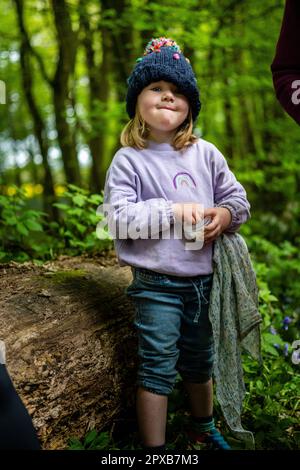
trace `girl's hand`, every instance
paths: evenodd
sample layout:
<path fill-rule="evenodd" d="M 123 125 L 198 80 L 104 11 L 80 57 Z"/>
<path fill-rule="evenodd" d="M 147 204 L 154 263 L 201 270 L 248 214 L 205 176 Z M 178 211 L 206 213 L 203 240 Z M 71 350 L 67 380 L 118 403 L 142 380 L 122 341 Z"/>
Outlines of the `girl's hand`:
<path fill-rule="evenodd" d="M 204 210 L 204 217 L 209 217 L 213 220 L 209 224 L 204 227 L 204 246 L 214 241 L 217 237 L 221 235 L 231 223 L 231 213 L 228 208 L 217 207 L 215 208 L 209 208 Z"/>
<path fill-rule="evenodd" d="M 186 222 L 187 223 L 191 225 L 193 224 L 197 224 L 202 219 L 203 211 L 203 206 L 200 204 L 195 202 L 191 202 L 189 203 L 177 203 L 173 204 L 174 216 L 176 221 Z"/>

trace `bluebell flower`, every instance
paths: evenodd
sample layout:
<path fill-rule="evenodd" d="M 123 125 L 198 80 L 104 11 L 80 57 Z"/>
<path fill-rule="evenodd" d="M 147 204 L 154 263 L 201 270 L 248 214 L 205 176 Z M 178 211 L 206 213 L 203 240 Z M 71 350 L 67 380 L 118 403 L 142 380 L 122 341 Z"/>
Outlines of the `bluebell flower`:
<path fill-rule="evenodd" d="M 275 343 L 273 344 L 274 348 L 279 349 L 280 349 L 280 347 L 278 343 Z"/>
<path fill-rule="evenodd" d="M 283 351 L 283 354 L 286 358 L 288 355 L 288 343 L 285 343 Z"/>
<path fill-rule="evenodd" d="M 285 330 L 288 330 L 288 326 L 292 321 L 292 320 L 289 316 L 285 316 L 285 317 L 282 322 L 283 326 Z"/>
<path fill-rule="evenodd" d="M 272 335 L 277 335 L 277 332 L 275 328 L 271 325 L 270 329 L 269 330 Z"/>

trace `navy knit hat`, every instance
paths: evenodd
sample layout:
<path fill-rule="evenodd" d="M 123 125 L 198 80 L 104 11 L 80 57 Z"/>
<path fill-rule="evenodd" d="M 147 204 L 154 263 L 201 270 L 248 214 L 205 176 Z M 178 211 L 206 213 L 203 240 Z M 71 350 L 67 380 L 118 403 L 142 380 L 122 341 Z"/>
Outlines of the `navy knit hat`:
<path fill-rule="evenodd" d="M 160 37 L 149 41 L 145 49 L 143 56 L 137 59 L 136 64 L 130 76 L 127 80 L 128 87 L 126 99 L 126 109 L 130 118 L 134 118 L 137 99 L 142 90 L 152 82 L 163 80 L 174 83 L 184 95 L 188 98 L 192 113 L 193 123 L 197 119 L 201 106 L 197 81 L 190 63 L 189 59 L 184 56 L 176 42 L 170 38 Z"/>

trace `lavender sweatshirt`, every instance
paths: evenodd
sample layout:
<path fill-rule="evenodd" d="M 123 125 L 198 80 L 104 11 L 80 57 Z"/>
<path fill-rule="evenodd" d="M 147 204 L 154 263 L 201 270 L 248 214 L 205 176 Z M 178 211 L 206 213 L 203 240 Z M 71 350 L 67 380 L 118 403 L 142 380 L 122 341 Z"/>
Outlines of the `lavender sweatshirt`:
<path fill-rule="evenodd" d="M 149 228 L 149 238 L 136 238 L 114 239 L 115 248 L 120 266 L 143 267 L 160 273 L 183 277 L 209 274 L 213 272 L 212 261 L 213 242 L 198 250 L 186 250 L 186 238 L 179 239 L 174 238 L 174 227 L 175 222 L 172 204 L 186 202 L 200 202 L 206 209 L 223 204 L 231 210 L 232 219 L 231 224 L 226 231 L 236 231 L 250 216 L 250 206 L 244 189 L 229 169 L 225 158 L 214 145 L 202 139 L 199 140 L 183 152 L 176 150 L 168 143 L 159 144 L 149 139 L 147 149 L 140 150 L 130 147 L 123 147 L 117 151 L 107 171 L 104 192 L 104 203 L 111 207 L 108 219 L 109 232 L 111 223 L 134 223 L 144 234 Z M 157 215 L 159 223 L 156 233 L 150 233 L 150 211 Z M 167 232 L 167 238 L 163 238 Z"/>

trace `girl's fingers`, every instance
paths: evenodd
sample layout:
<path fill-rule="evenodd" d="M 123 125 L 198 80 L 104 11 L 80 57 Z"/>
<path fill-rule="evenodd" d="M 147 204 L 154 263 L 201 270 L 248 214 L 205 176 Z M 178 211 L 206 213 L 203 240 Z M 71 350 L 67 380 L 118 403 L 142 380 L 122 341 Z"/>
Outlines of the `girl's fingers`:
<path fill-rule="evenodd" d="M 210 233 L 216 229 L 217 229 L 218 226 L 219 225 L 213 222 L 205 226 L 204 230 L 204 234 L 206 233 Z"/>
<path fill-rule="evenodd" d="M 204 210 L 204 217 L 209 217 L 213 218 L 217 215 L 216 214 L 215 208 L 208 208 Z"/>
<path fill-rule="evenodd" d="M 216 218 L 209 223 L 209 224 L 205 226 L 204 230 L 204 234 L 207 233 L 209 233 L 218 228 L 220 224 L 218 219 Z"/>
<path fill-rule="evenodd" d="M 208 234 L 210 235 L 206 235 L 204 232 L 204 242 L 210 243 L 208 242 L 212 241 L 218 237 L 220 233 L 220 229 L 218 228 L 217 228 L 212 232 Z"/>

